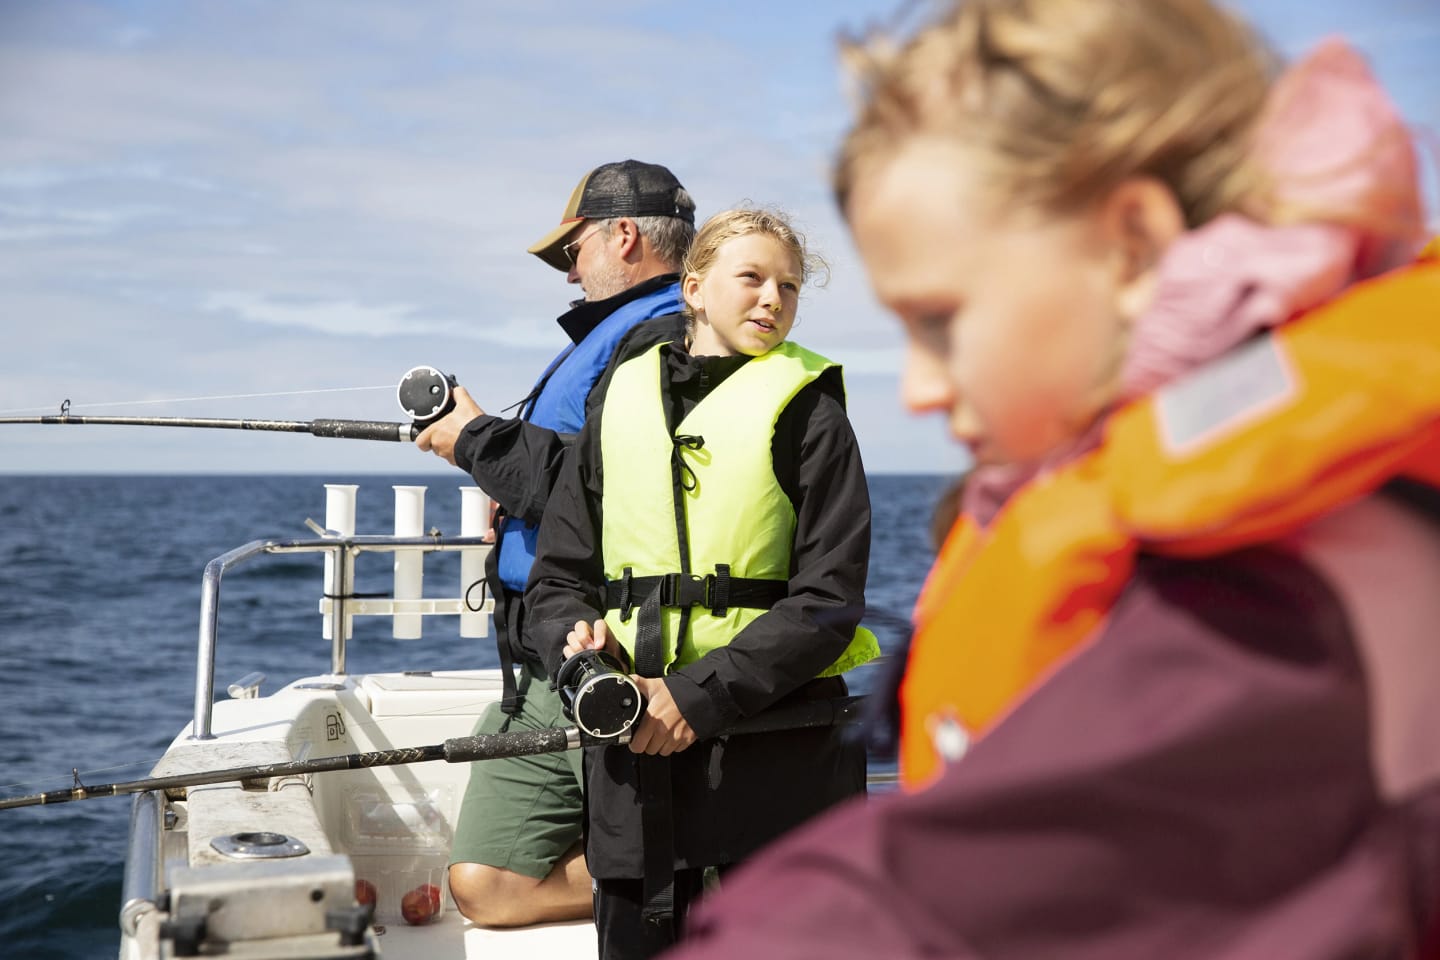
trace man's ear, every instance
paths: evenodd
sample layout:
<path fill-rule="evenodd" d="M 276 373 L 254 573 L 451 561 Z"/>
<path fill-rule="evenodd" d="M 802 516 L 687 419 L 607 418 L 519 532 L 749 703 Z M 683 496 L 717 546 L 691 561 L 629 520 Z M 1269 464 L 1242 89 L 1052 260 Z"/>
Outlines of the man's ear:
<path fill-rule="evenodd" d="M 617 252 L 619 257 L 627 261 L 639 259 L 643 251 L 642 244 L 642 238 L 635 220 L 628 217 L 620 217 L 611 222 L 611 236 L 619 239 L 619 245 Z"/>
<path fill-rule="evenodd" d="M 1145 177 L 1126 180 L 1110 193 L 1103 206 L 1102 218 L 1113 255 L 1118 312 L 1128 321 L 1134 321 L 1150 305 L 1161 259 L 1168 248 L 1186 229 L 1184 214 L 1172 190 L 1158 179 Z"/>

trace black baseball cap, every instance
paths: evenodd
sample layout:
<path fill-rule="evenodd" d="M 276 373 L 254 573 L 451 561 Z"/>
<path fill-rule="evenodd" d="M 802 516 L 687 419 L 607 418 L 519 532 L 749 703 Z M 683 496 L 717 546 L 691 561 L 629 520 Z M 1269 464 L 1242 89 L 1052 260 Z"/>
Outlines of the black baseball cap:
<path fill-rule="evenodd" d="M 565 239 L 577 224 L 589 219 L 604 219 L 616 217 L 673 217 L 694 224 L 694 208 L 683 208 L 676 202 L 677 193 L 684 188 L 671 171 L 663 166 L 629 159 L 600 166 L 585 175 L 571 194 L 560 223 L 527 250 L 558 270 L 568 272 L 571 264 L 562 249 Z"/>

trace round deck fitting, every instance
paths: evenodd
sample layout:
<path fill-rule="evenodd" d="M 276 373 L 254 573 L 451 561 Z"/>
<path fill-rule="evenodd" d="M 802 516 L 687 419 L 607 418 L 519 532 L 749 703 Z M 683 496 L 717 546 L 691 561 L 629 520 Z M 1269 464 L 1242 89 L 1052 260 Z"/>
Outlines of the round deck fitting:
<path fill-rule="evenodd" d="M 243 832 L 212 838 L 211 846 L 223 855 L 238 859 L 274 859 L 301 856 L 309 853 L 308 847 L 298 839 L 282 834 L 270 832 Z"/>

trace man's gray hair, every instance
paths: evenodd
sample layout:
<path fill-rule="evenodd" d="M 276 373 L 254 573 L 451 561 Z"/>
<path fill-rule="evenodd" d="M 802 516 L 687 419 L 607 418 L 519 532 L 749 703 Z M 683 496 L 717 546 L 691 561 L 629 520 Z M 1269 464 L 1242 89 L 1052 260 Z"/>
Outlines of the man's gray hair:
<path fill-rule="evenodd" d="M 677 217 L 644 216 L 631 218 L 641 234 L 648 239 L 657 256 L 675 272 L 681 271 L 685 256 L 694 240 L 696 229 L 692 223 Z M 674 198 L 676 206 L 693 214 L 695 203 L 689 193 L 683 187 L 676 190 Z M 601 229 L 607 237 L 610 233 L 614 218 L 600 222 Z"/>

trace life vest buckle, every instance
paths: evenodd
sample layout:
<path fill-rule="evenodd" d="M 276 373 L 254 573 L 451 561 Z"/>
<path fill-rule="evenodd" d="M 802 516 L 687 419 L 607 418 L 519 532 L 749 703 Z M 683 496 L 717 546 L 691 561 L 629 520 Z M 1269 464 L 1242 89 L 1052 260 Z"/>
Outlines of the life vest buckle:
<path fill-rule="evenodd" d="M 711 589 L 714 581 L 714 575 L 703 577 L 691 574 L 671 573 L 662 576 L 660 586 L 660 605 L 669 607 L 709 606 Z"/>

